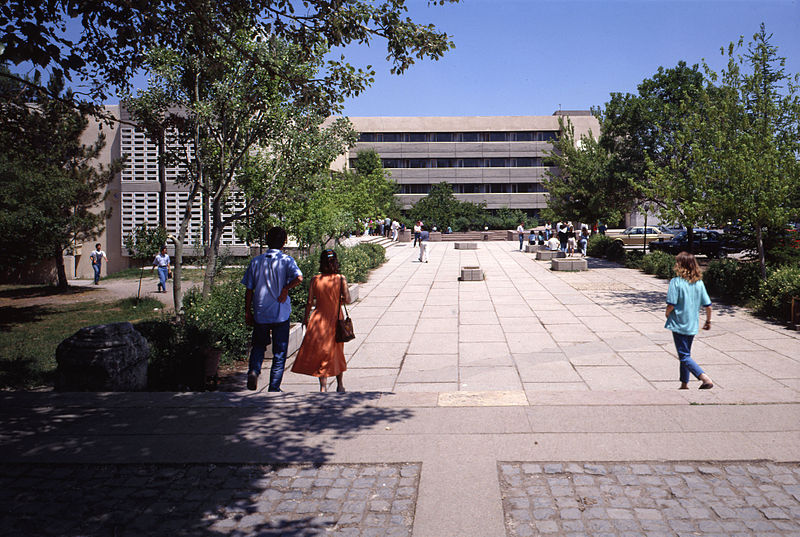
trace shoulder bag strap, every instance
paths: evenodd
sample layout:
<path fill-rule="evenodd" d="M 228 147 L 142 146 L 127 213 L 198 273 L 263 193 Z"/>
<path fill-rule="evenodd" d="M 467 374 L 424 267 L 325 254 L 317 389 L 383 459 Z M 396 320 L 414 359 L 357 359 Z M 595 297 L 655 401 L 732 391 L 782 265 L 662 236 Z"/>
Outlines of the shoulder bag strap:
<path fill-rule="evenodd" d="M 343 300 L 343 291 L 344 289 L 343 284 L 344 280 L 343 276 L 340 275 L 340 282 L 339 305 L 339 310 L 341 313 L 341 308 L 343 305 L 345 312 L 345 317 L 349 317 L 349 314 L 347 310 L 346 305 Z"/>

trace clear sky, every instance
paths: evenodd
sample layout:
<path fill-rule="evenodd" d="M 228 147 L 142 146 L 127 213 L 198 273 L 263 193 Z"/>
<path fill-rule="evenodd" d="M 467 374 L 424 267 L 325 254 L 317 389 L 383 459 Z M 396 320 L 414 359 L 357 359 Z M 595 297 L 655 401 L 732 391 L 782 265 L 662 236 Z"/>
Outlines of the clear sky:
<path fill-rule="evenodd" d="M 726 64 L 719 49 L 744 34 L 746 42 L 764 22 L 780 55 L 787 57 L 787 72 L 800 74 L 800 4 L 798 0 L 682 1 L 648 0 L 623 1 L 611 0 L 580 1 L 562 0 L 463 0 L 458 4 L 428 7 L 426 0 L 408 0 L 410 17 L 417 22 L 431 23 L 451 35 L 456 46 L 439 61 L 420 61 L 401 76 L 390 75 L 383 42 L 376 42 L 372 47 L 347 51 L 352 63 L 362 66 L 371 63 L 376 69 L 375 83 L 363 94 L 346 102 L 345 115 L 354 116 L 548 115 L 559 109 L 585 109 L 606 104 L 611 92 L 635 92 L 637 84 L 655 73 L 659 66 L 674 67 L 681 59 L 692 65 L 706 59 L 717 71 Z"/>

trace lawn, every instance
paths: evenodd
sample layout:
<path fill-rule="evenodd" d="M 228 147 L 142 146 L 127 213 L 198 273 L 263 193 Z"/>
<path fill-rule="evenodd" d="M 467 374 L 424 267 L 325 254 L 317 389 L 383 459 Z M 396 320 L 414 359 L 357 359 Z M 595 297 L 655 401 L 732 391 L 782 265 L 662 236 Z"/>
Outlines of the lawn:
<path fill-rule="evenodd" d="M 135 297 L 107 303 L 90 301 L 59 305 L 7 306 L 0 307 L 0 388 L 15 388 L 28 389 L 53 385 L 56 366 L 55 351 L 58 344 L 81 328 L 92 325 L 126 321 L 133 322 L 157 318 L 162 315 L 163 305 L 157 300 L 148 298 L 140 300 L 137 307 Z"/>

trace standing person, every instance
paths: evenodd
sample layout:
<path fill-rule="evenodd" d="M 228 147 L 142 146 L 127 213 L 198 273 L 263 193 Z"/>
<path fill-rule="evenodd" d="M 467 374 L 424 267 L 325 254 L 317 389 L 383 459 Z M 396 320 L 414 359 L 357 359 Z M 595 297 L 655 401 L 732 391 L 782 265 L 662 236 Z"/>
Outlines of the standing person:
<path fill-rule="evenodd" d="M 248 371 L 247 386 L 248 390 L 256 390 L 265 351 L 271 335 L 273 356 L 268 391 L 279 392 L 283 374 L 289 339 L 289 319 L 291 311 L 291 303 L 287 293 L 302 282 L 302 274 L 293 258 L 283 253 L 282 249 L 286 242 L 287 234 L 283 228 L 273 227 L 268 232 L 267 237 L 268 251 L 252 259 L 241 282 L 246 287 L 245 300 L 245 324 L 253 327 L 252 344 Z"/>
<path fill-rule="evenodd" d="M 170 272 L 170 258 L 167 252 L 167 246 L 162 246 L 159 254 L 156 255 L 153 262 L 153 269 L 157 268 L 159 280 L 158 288 L 158 292 L 166 293 L 166 282 Z"/>
<path fill-rule="evenodd" d="M 567 243 L 567 247 L 568 257 L 572 257 L 575 251 L 576 245 L 576 239 L 573 232 L 572 234 L 568 234 Z"/>
<path fill-rule="evenodd" d="M 713 387 L 713 383 L 709 377 L 691 357 L 691 345 L 699 327 L 699 308 L 704 307 L 706 319 L 703 329 L 709 331 L 711 324 L 711 303 L 703 282 L 701 272 L 694 255 L 688 252 L 681 252 L 676 258 L 674 270 L 677 276 L 670 281 L 666 299 L 667 305 L 665 314 L 667 319 L 665 327 L 673 332 L 673 337 L 680 364 L 679 372 L 681 385 L 679 389 L 688 389 L 688 383 L 690 379 L 690 373 L 701 381 L 700 389 L 709 389 Z"/>
<path fill-rule="evenodd" d="M 392 239 L 393 242 L 397 242 L 399 239 L 399 231 L 400 225 L 397 220 L 393 220 L 391 223 L 391 227 Z"/>
<path fill-rule="evenodd" d="M 421 262 L 428 263 L 429 245 L 429 232 L 424 229 L 420 231 L 420 238 L 419 242 L 420 252 L 419 261 Z"/>
<path fill-rule="evenodd" d="M 421 221 L 417 221 L 414 225 L 413 227 L 414 241 L 412 247 L 416 247 L 420 237 L 422 227 L 421 225 Z"/>
<path fill-rule="evenodd" d="M 108 259 L 105 252 L 101 248 L 101 244 L 97 242 L 95 250 L 91 252 L 90 257 L 92 265 L 94 272 L 94 284 L 99 285 L 100 276 L 102 265 L 102 261 L 104 258 L 107 263 Z"/>
<path fill-rule="evenodd" d="M 560 250 L 563 252 L 566 252 L 567 246 L 567 227 L 564 222 L 560 221 L 557 226 L 557 235 L 560 246 Z"/>
<path fill-rule="evenodd" d="M 392 220 L 391 218 L 387 216 L 384 220 L 384 225 L 385 235 L 388 239 L 391 235 L 391 228 Z"/>
<path fill-rule="evenodd" d="M 551 236 L 551 226 L 550 222 L 546 222 L 544 230 L 544 233 L 545 241 L 549 240 Z"/>
<path fill-rule="evenodd" d="M 585 257 L 587 253 L 588 237 L 589 239 L 588 229 L 584 228 L 583 227 L 579 241 L 579 245 L 581 252 L 582 257 Z"/>
<path fill-rule="evenodd" d="M 343 301 L 348 305 L 351 301 L 346 279 L 340 272 L 338 259 L 334 250 L 324 250 L 320 257 L 320 274 L 316 275 L 311 281 L 303 322 L 306 332 L 291 371 L 296 373 L 319 377 L 320 392 L 327 392 L 327 378 L 335 376 L 337 380 L 337 392 L 345 392 L 342 377 L 347 368 L 343 348 L 344 343 L 336 341 L 336 322 L 340 317 L 340 305 Z"/>
<path fill-rule="evenodd" d="M 518 237 L 519 241 L 519 251 L 522 251 L 523 247 L 524 239 L 524 234 L 525 230 L 523 221 L 522 223 L 521 221 L 517 228 Z"/>

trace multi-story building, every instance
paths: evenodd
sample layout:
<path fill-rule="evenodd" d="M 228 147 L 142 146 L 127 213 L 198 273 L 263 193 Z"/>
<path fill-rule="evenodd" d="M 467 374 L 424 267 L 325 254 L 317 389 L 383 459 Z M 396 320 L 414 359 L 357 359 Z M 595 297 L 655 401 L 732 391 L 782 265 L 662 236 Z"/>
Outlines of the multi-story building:
<path fill-rule="evenodd" d="M 373 149 L 381 156 L 384 168 L 388 169 L 400 188 L 399 198 L 403 208 L 408 209 L 428 193 L 432 184 L 443 182 L 451 184 L 457 199 L 485 204 L 488 209 L 510 208 L 523 210 L 532 216 L 546 206 L 546 190 L 543 185 L 547 169 L 547 156 L 559 134 L 559 117 L 569 118 L 577 138 L 590 132 L 597 137 L 600 123 L 589 111 L 559 111 L 550 116 L 466 117 L 350 117 L 360 136 L 358 144 L 347 155 L 350 166 L 360 150 Z"/>
<path fill-rule="evenodd" d="M 355 117 L 350 119 L 361 135 L 358 145 L 331 165 L 335 168 L 346 167 L 364 148 L 373 148 L 380 154 L 384 165 L 400 187 L 399 199 L 403 208 L 409 208 L 428 192 L 432 184 L 446 182 L 451 184 L 459 199 L 485 204 L 490 209 L 508 207 L 534 214 L 546 205 L 546 194 L 543 184 L 547 168 L 545 159 L 559 133 L 559 115 L 569 117 L 577 135 L 599 132 L 599 123 L 588 111 L 565 111 L 549 116 L 471 117 Z M 76 247 L 66 259 L 68 277 L 88 278 L 93 276 L 88 254 L 99 241 L 110 259 L 105 270 L 113 272 L 129 267 L 131 263 L 123 242 L 138 224 L 158 225 L 159 192 L 157 144 L 129 122 L 128 112 L 119 106 L 107 106 L 107 112 L 122 121 L 109 126 L 92 121 L 84 134 L 84 142 L 92 143 L 100 131 L 105 132 L 107 143 L 98 163 L 106 164 L 122 156 L 127 156 L 127 167 L 109 186 L 104 208 L 111 211 L 105 230 L 97 239 Z M 180 164 L 167 167 L 166 217 L 168 233 L 177 234 L 183 205 L 188 197 L 187 188 L 178 181 L 184 170 Z M 200 254 L 191 247 L 203 243 L 202 195 L 195 205 L 187 236 L 187 255 Z M 236 237 L 232 227 L 223 234 L 221 247 L 234 255 L 249 255 L 248 246 Z M 240 207 L 243 201 L 234 196 L 232 208 Z"/>

